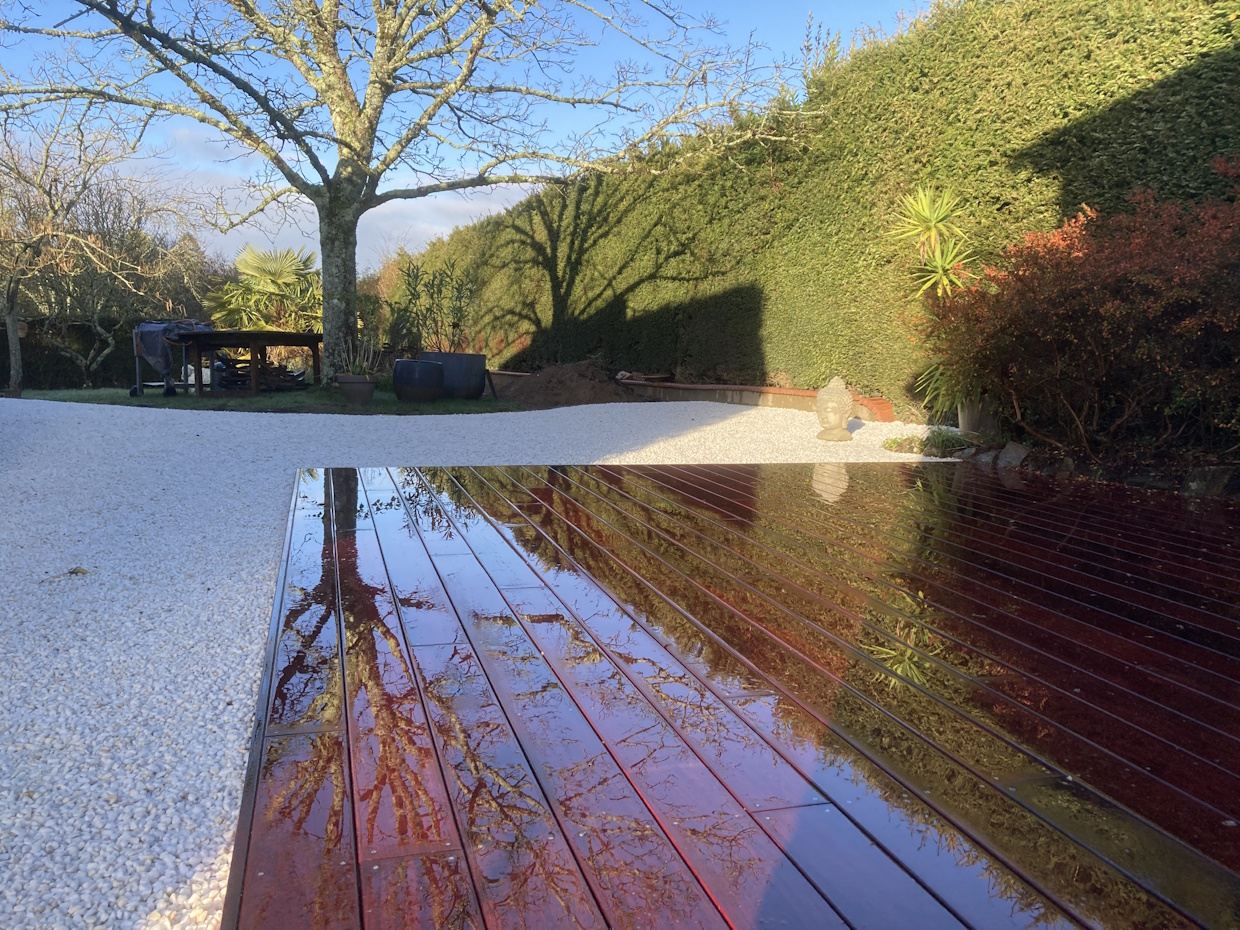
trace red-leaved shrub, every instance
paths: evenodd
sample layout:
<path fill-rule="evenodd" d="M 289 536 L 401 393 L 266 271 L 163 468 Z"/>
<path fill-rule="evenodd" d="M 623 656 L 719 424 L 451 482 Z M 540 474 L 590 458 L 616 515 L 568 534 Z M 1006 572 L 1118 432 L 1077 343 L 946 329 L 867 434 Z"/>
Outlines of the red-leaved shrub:
<path fill-rule="evenodd" d="M 988 269 L 967 287 L 936 303 L 928 335 L 953 383 L 982 389 L 1016 423 L 1037 439 L 1094 453 L 1109 445 L 1136 442 L 1165 447 L 1191 444 L 1206 448 L 1234 445 L 1240 432 L 1240 202 L 1220 201 L 1192 204 L 1159 201 L 1149 193 L 1134 198 L 1135 213 L 1102 216 L 1088 210 L 1051 233 L 1034 233 L 1004 251 L 1004 270 Z"/>

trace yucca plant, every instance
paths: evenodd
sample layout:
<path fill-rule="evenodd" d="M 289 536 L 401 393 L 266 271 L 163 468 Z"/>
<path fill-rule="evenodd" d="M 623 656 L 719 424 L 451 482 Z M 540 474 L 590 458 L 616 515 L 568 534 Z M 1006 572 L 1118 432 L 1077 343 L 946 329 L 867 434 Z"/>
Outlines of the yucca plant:
<path fill-rule="evenodd" d="M 933 287 L 936 297 L 947 297 L 955 290 L 964 286 L 962 269 L 972 258 L 972 252 L 959 241 L 939 239 L 923 257 L 921 267 L 914 273 L 920 286 L 916 296 L 920 297 Z"/>
<path fill-rule="evenodd" d="M 920 264 L 914 273 L 919 287 L 914 297 L 920 297 L 932 288 L 938 297 L 949 296 L 954 290 L 963 286 L 962 270 L 973 258 L 971 251 L 966 247 L 967 237 L 956 221 L 961 198 L 949 187 L 940 192 L 934 188 L 924 186 L 902 199 L 901 215 L 890 235 L 900 241 L 915 240 Z"/>
<path fill-rule="evenodd" d="M 902 198 L 900 218 L 889 234 L 898 241 L 915 241 L 919 262 L 913 273 L 918 288 L 912 298 L 919 299 L 933 291 L 933 298 L 927 300 L 927 311 L 934 316 L 935 304 L 965 286 L 966 266 L 974 257 L 966 245 L 967 236 L 956 222 L 961 198 L 949 187 L 941 191 L 920 185 L 914 194 Z M 961 405 L 980 402 L 980 393 L 971 384 L 963 383 L 956 373 L 947 369 L 940 359 L 935 359 L 917 380 L 917 388 L 923 392 L 926 406 L 934 417 L 942 419 Z"/>
<path fill-rule="evenodd" d="M 919 257 L 923 260 L 946 240 L 963 240 L 967 238 L 962 230 L 955 222 L 960 200 L 959 196 L 949 186 L 940 193 L 935 188 L 920 186 L 915 192 L 902 198 L 901 217 L 891 231 L 892 237 L 898 240 L 915 239 Z"/>

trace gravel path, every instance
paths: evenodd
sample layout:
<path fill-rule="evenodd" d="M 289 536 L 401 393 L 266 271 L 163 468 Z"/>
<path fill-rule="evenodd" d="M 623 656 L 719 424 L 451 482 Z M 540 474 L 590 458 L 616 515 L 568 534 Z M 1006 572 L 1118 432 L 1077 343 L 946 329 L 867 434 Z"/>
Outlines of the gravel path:
<path fill-rule="evenodd" d="M 0 742 L 0 928 L 217 927 L 227 876 L 275 578 L 295 469 L 304 466 L 460 464 L 897 461 L 917 458 L 884 451 L 883 439 L 922 432 L 924 427 L 854 422 L 854 443 L 819 443 L 813 413 L 701 403 L 621 404 L 520 413 L 416 417 L 201 412 L 0 399 Z"/>

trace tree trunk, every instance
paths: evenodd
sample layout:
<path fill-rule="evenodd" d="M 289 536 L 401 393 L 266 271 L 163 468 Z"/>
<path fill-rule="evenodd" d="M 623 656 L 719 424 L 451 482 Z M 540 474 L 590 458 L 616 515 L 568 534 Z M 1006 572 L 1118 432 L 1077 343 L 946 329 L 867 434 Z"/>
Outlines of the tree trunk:
<path fill-rule="evenodd" d="M 347 368 L 344 355 L 346 343 L 356 341 L 357 321 L 357 230 L 359 216 L 357 206 L 344 203 L 341 198 L 332 197 L 318 209 L 322 259 L 323 323 L 323 354 L 324 378 Z"/>
<path fill-rule="evenodd" d="M 9 347 L 10 378 L 7 396 L 15 398 L 20 398 L 22 394 L 22 360 L 16 302 L 11 293 L 0 293 L 0 301 L 4 315 L 7 339 Z"/>

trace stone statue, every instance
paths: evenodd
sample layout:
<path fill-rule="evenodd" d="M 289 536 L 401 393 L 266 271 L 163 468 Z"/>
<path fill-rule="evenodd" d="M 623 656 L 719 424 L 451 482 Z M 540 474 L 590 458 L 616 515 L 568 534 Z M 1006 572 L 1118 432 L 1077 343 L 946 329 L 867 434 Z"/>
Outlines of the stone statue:
<path fill-rule="evenodd" d="M 830 441 L 851 441 L 853 437 L 847 427 L 854 400 L 852 394 L 847 388 L 841 377 L 833 377 L 827 386 L 817 391 L 816 412 L 822 428 L 817 438 Z"/>

